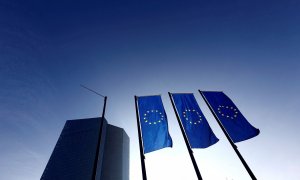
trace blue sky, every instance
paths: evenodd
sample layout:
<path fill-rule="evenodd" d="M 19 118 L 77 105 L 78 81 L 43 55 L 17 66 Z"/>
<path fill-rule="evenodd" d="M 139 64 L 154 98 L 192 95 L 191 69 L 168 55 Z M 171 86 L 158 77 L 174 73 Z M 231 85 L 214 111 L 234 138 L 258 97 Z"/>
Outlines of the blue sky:
<path fill-rule="evenodd" d="M 168 97 L 167 92 L 190 92 L 195 93 L 196 98 L 213 131 L 220 140 L 216 145 L 206 149 L 194 150 L 196 159 L 204 179 L 245 180 L 250 179 L 208 109 L 197 90 L 222 90 L 233 100 L 250 123 L 261 130 L 261 134 L 253 139 L 236 144 L 258 179 L 266 179 L 279 180 L 283 179 L 298 180 L 300 168 L 300 135 L 299 131 L 300 123 L 297 117 L 300 105 L 299 97 L 300 79 L 300 23 L 299 2 L 295 0 L 279 1 L 260 1 L 256 0 L 234 1 L 207 0 L 197 1 L 162 0 L 158 1 L 114 0 L 107 1 L 59 0 L 31 1 L 0 0 L 0 174 L 0 179 L 13 180 L 26 180 L 39 179 L 49 158 L 64 124 L 66 120 L 71 119 L 100 116 L 102 107 L 102 99 L 80 88 L 79 84 L 84 84 L 108 96 L 107 118 L 111 124 L 124 128 L 131 138 L 130 171 L 131 180 L 141 180 L 134 102 L 134 95 L 161 94 L 169 121 L 170 134 L 173 139 L 174 147 L 151 153 L 146 155 L 146 165 L 149 179 L 171 179 L 178 180 L 187 179 L 192 180 L 196 178 Z"/>

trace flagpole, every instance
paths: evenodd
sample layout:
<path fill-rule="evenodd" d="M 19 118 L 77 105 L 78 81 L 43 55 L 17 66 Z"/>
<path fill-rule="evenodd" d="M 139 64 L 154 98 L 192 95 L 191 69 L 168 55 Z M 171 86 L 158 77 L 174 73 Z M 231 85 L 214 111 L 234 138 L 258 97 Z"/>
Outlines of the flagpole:
<path fill-rule="evenodd" d="M 172 105 L 173 108 L 175 112 L 176 116 L 177 119 L 183 136 L 185 141 L 186 146 L 188 150 L 190 157 L 194 167 L 194 169 L 198 178 L 198 180 L 202 180 L 202 178 L 197 164 L 194 157 L 192 149 L 188 141 L 188 139 L 183 126 L 180 120 L 180 118 L 174 103 L 174 101 L 170 92 L 168 92 Z"/>
<path fill-rule="evenodd" d="M 138 107 L 138 103 L 137 102 L 138 98 L 139 97 L 135 96 L 135 106 L 136 110 L 137 124 L 138 132 L 139 140 L 140 154 L 141 164 L 142 172 L 143 180 L 147 180 L 146 170 L 145 166 L 145 162 L 144 149 L 142 140 L 141 129 L 139 115 Z"/>
<path fill-rule="evenodd" d="M 257 180 L 257 179 L 252 171 L 242 156 L 238 150 L 238 148 L 234 143 L 228 133 L 218 117 L 211 106 L 208 101 L 204 95 L 202 91 L 198 90 L 201 95 L 208 106 L 210 110 L 215 118 L 217 122 L 221 128 L 227 139 L 236 153 L 242 163 L 250 176 L 252 180 Z"/>
<path fill-rule="evenodd" d="M 94 93 L 99 96 L 103 97 L 104 99 L 104 103 L 102 111 L 102 115 L 101 119 L 99 116 L 99 131 L 97 143 L 96 149 L 96 153 L 94 161 L 92 177 L 92 180 L 96 180 L 97 171 L 97 167 L 99 159 L 99 151 L 101 142 L 101 138 L 105 115 L 106 109 L 107 100 L 107 96 L 104 96 L 101 94 L 83 85 L 79 85 L 82 87 Z"/>

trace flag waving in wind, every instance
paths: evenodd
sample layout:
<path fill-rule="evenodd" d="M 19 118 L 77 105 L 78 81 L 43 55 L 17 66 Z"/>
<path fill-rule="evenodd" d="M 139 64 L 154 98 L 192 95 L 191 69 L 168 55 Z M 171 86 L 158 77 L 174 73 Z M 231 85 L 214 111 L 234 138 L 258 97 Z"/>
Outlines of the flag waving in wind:
<path fill-rule="evenodd" d="M 163 105 L 162 101 L 161 96 L 157 95 L 155 96 L 145 96 L 139 97 L 137 98 L 138 104 L 139 119 L 140 121 L 142 133 L 143 145 L 144 149 L 144 153 L 148 153 L 157 150 L 167 147 L 172 147 L 172 140 L 169 134 L 168 129 L 168 125 L 167 118 Z"/>
<path fill-rule="evenodd" d="M 210 146 L 218 142 L 219 140 L 215 135 L 211 129 L 199 106 L 196 101 L 195 97 L 192 93 L 188 94 L 181 94 L 174 93 L 176 94 L 171 94 L 175 104 L 176 109 L 178 113 L 182 124 L 189 141 L 191 148 L 205 148 Z"/>
<path fill-rule="evenodd" d="M 228 97 L 222 92 L 202 91 L 202 93 L 207 102 L 214 112 L 215 114 L 221 122 L 223 126 L 226 130 L 233 142 L 238 142 L 246 140 L 254 137 L 258 135 L 260 131 L 251 125 L 242 114 L 235 105 L 229 97 Z"/>

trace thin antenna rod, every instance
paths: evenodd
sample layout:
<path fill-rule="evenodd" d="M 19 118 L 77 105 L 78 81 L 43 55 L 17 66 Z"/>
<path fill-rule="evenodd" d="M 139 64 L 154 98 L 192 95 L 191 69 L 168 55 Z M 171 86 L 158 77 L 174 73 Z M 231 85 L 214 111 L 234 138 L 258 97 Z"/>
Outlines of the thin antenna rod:
<path fill-rule="evenodd" d="M 99 155 L 101 140 L 101 138 L 103 127 L 104 122 L 105 118 L 106 105 L 107 101 L 107 96 L 104 96 L 101 94 L 83 85 L 79 85 L 82 87 L 104 98 L 104 103 L 103 107 L 102 114 L 101 118 L 99 118 L 99 131 L 98 138 L 97 142 L 96 153 L 94 161 L 92 176 L 91 180 L 96 180 L 97 176 L 97 167 L 99 159 Z"/>
<path fill-rule="evenodd" d="M 83 85 L 79 85 L 82 87 L 100 96 L 104 98 L 105 98 L 105 96 L 87 87 Z"/>

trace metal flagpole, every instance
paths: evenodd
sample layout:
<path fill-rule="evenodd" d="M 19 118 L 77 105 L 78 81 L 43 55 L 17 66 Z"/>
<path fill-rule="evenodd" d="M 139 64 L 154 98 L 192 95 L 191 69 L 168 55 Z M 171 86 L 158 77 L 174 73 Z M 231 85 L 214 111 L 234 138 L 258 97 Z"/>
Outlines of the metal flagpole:
<path fill-rule="evenodd" d="M 191 159 L 196 173 L 198 178 L 198 180 L 202 180 L 202 178 L 197 164 L 194 157 L 192 149 L 188 141 L 188 139 L 183 126 L 180 120 L 180 118 L 174 103 L 174 101 L 170 92 L 168 92 L 172 105 L 176 115 L 176 117 L 178 121 L 180 128 L 184 138 L 185 142 L 187 148 Z"/>
<path fill-rule="evenodd" d="M 137 100 L 138 102 L 138 98 L 139 97 L 135 96 L 135 106 L 136 110 L 137 124 L 139 140 L 140 154 L 141 164 L 143 180 L 147 180 L 146 170 L 145 166 L 145 162 L 144 149 L 142 140 L 141 129 L 139 116 L 138 105 Z"/>
<path fill-rule="evenodd" d="M 94 163 L 93 175 L 92 180 L 96 180 L 97 169 L 97 165 L 99 160 L 99 153 L 100 153 L 99 151 L 101 142 L 101 138 L 103 127 L 104 122 L 105 118 L 105 112 L 106 108 L 107 96 L 104 96 L 104 104 L 102 112 L 102 115 L 101 120 L 99 117 L 100 123 L 99 128 L 98 143 L 97 141 L 96 155 Z"/>
<path fill-rule="evenodd" d="M 100 123 L 99 121 L 99 131 L 98 138 L 97 142 L 96 153 L 94 161 L 93 169 L 92 180 L 96 180 L 97 170 L 97 166 L 99 158 L 99 152 L 101 140 L 102 131 L 103 127 L 103 124 L 105 116 L 106 106 L 107 100 L 107 96 L 104 96 L 97 92 L 87 87 L 82 85 L 80 86 L 100 96 L 104 98 L 104 103 L 102 112 L 102 116 L 103 117 L 99 118 Z"/>
<path fill-rule="evenodd" d="M 242 163 L 250 176 L 252 179 L 253 180 L 257 180 L 257 179 L 246 162 L 238 150 L 238 148 L 234 143 L 228 133 L 225 128 L 222 124 L 220 120 L 216 114 L 213 109 L 204 95 L 202 91 L 198 90 L 201 95 L 208 106 L 213 115 L 221 128 L 226 137 L 230 143 L 232 147 L 236 153 Z"/>

